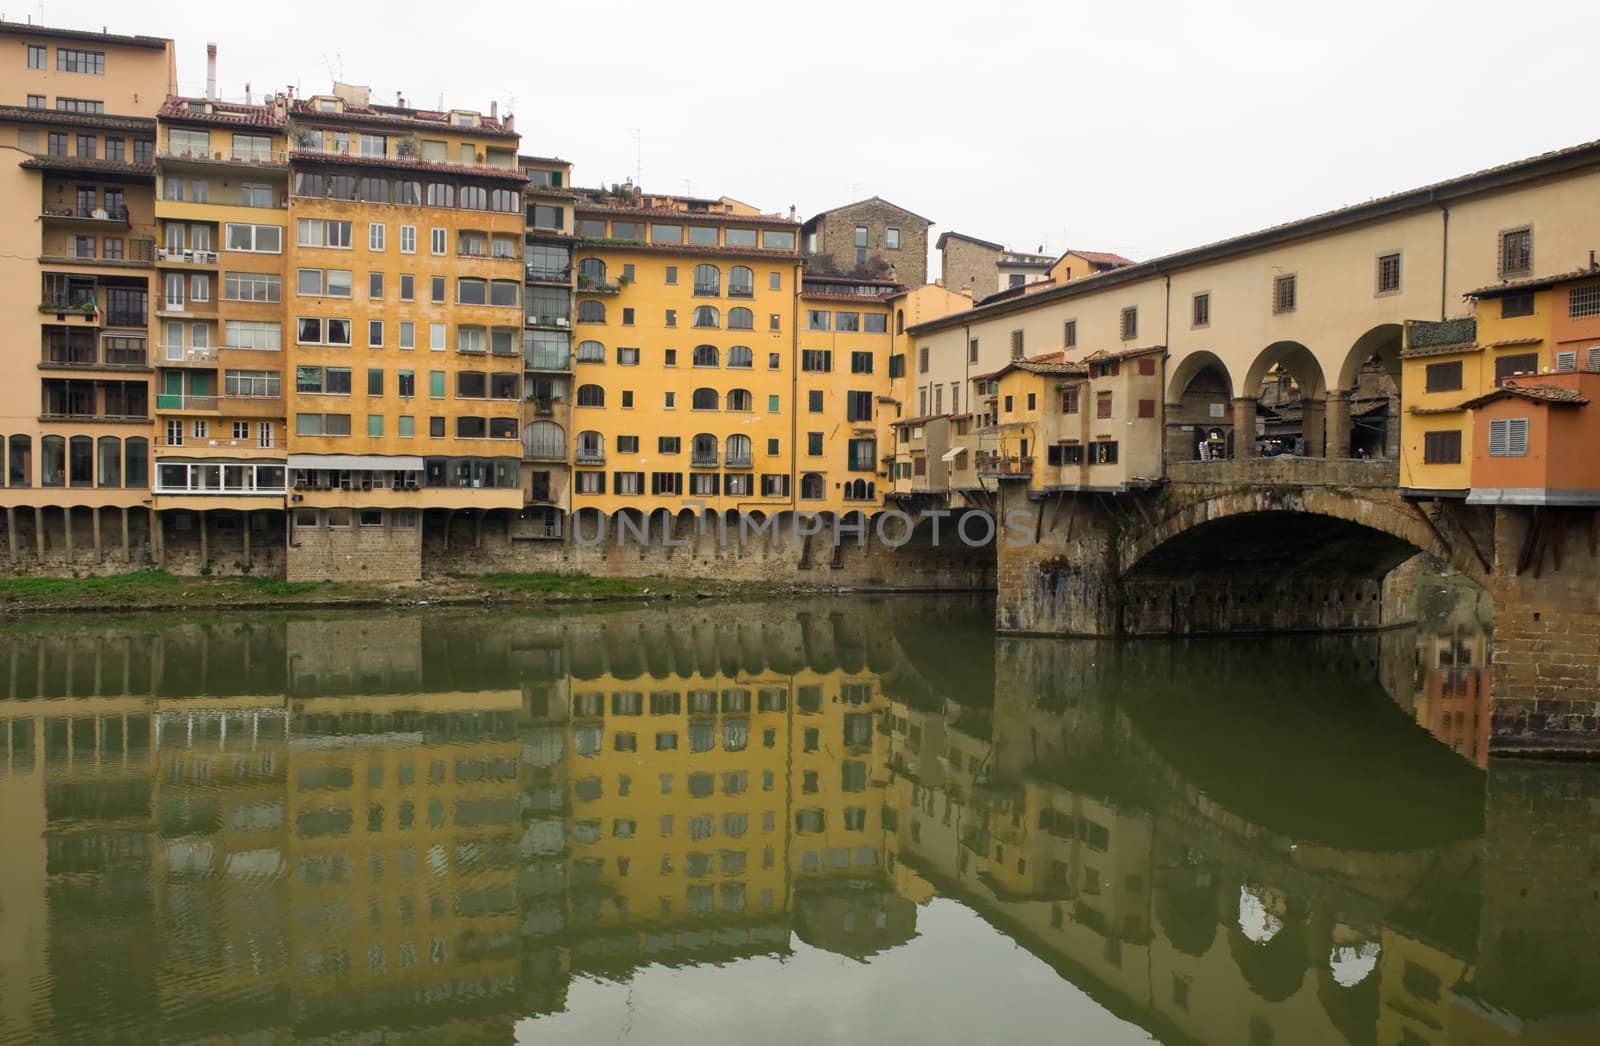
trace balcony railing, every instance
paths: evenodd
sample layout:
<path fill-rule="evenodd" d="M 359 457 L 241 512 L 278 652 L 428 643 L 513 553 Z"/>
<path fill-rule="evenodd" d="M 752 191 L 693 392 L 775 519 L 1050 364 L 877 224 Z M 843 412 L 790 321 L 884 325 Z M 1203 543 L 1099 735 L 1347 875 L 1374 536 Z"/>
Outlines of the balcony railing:
<path fill-rule="evenodd" d="M 585 465 L 596 465 L 605 463 L 605 453 L 603 449 L 593 448 L 580 448 L 575 453 L 575 463 Z"/>
<path fill-rule="evenodd" d="M 739 454 L 728 454 L 724 463 L 726 468 L 733 468 L 742 469 L 751 468 L 753 464 L 751 456 Z"/>
<path fill-rule="evenodd" d="M 156 253 L 158 262 L 190 264 L 213 266 L 218 263 L 218 255 L 216 251 L 212 250 L 159 247 Z"/>
<path fill-rule="evenodd" d="M 214 364 L 217 360 L 217 350 L 213 347 L 202 347 L 166 346 L 161 351 L 160 361 L 161 365 Z"/>
<path fill-rule="evenodd" d="M 281 166 L 287 162 L 287 153 L 283 151 L 261 150 L 218 150 L 212 151 L 184 149 L 180 150 L 162 149 L 157 152 L 162 159 L 191 160 L 213 162 L 246 164 L 262 166 L 276 165 Z"/>
<path fill-rule="evenodd" d="M 42 364 L 49 367 L 120 368 L 149 368 L 148 354 L 143 347 L 105 346 L 98 348 L 93 344 L 47 345 L 41 359 Z"/>
<path fill-rule="evenodd" d="M 580 273 L 577 282 L 577 289 L 580 293 L 595 294 L 619 294 L 623 286 L 620 281 L 604 281 L 592 280 Z"/>
<path fill-rule="evenodd" d="M 571 267 L 556 269 L 548 268 L 530 263 L 525 265 L 526 278 L 530 280 L 565 283 L 571 281 Z"/>
<path fill-rule="evenodd" d="M 1025 478 L 1031 477 L 1033 470 L 1033 462 L 1031 458 L 1026 459 L 1011 455 L 990 454 L 979 457 L 975 465 L 980 474 L 990 476 Z"/>
<path fill-rule="evenodd" d="M 67 207 L 63 208 L 45 209 L 40 216 L 43 220 L 48 221 L 60 219 L 78 221 L 99 221 L 116 223 L 125 226 L 129 224 L 129 213 L 125 207 L 111 208 L 83 208 Z"/>
<path fill-rule="evenodd" d="M 219 398 L 215 396 L 205 396 L 181 394 L 158 393 L 156 397 L 157 409 L 163 411 L 214 411 L 218 409 Z"/>
<path fill-rule="evenodd" d="M 530 311 L 526 315 L 526 322 L 530 325 L 555 327 L 564 329 L 570 327 L 571 323 L 570 314 L 548 312 L 544 313 Z"/>
<path fill-rule="evenodd" d="M 714 452 L 709 453 L 697 452 L 692 454 L 691 459 L 691 467 L 714 468 L 718 466 L 718 455 Z"/>

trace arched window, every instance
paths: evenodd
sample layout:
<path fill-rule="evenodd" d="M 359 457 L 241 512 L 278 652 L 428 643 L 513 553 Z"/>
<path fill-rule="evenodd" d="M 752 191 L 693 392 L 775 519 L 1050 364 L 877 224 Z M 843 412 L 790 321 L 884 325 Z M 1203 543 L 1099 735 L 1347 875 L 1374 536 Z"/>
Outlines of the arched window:
<path fill-rule="evenodd" d="M 122 441 L 115 436 L 101 436 L 98 442 L 98 486 L 103 487 L 118 487 L 122 485 Z"/>
<path fill-rule="evenodd" d="M 559 424 L 549 421 L 536 421 L 524 429 L 523 436 L 525 456 L 535 459 L 552 460 L 561 460 L 565 458 L 565 431 Z"/>
<path fill-rule="evenodd" d="M 695 308 L 693 315 L 693 328 L 708 328 L 715 329 L 720 328 L 720 314 L 717 308 L 710 306 L 700 306 Z"/>
<path fill-rule="evenodd" d="M 394 202 L 403 205 L 419 205 L 422 200 L 422 187 L 419 181 L 402 179 L 394 182 Z"/>
<path fill-rule="evenodd" d="M 750 348 L 743 346 L 732 346 L 728 351 L 727 364 L 728 368 L 749 369 L 753 366 L 753 354 Z"/>
<path fill-rule="evenodd" d="M 601 285 L 606 283 L 606 265 L 603 260 L 596 258 L 586 258 L 579 262 L 579 287 Z"/>
<path fill-rule="evenodd" d="M 750 467 L 752 463 L 752 441 L 748 435 L 740 434 L 734 434 L 727 437 L 725 460 L 728 467 Z"/>
<path fill-rule="evenodd" d="M 591 300 L 580 301 L 578 306 L 577 319 L 579 323 L 606 323 L 606 308 L 602 302 Z"/>
<path fill-rule="evenodd" d="M 714 346 L 707 344 L 702 344 L 694 347 L 692 351 L 692 365 L 698 367 L 718 367 L 720 363 L 719 350 Z"/>
<path fill-rule="evenodd" d="M 123 476 L 124 486 L 130 488 L 149 488 L 149 441 L 144 437 L 128 437 L 125 442 L 125 454 Z"/>
<path fill-rule="evenodd" d="M 450 208 L 455 206 L 455 187 L 447 183 L 429 182 L 426 188 L 427 203 L 429 206 Z"/>
<path fill-rule="evenodd" d="M 692 449 L 691 464 L 698 466 L 713 466 L 717 464 L 718 440 L 714 434 L 701 433 L 694 436 L 692 442 Z"/>
<path fill-rule="evenodd" d="M 605 346 L 600 342 L 592 340 L 585 340 L 577 345 L 577 362 L 605 362 L 606 356 Z"/>
<path fill-rule="evenodd" d="M 896 317 L 895 330 L 896 334 L 900 334 L 904 332 L 904 310 L 896 310 Z"/>
<path fill-rule="evenodd" d="M 715 389 L 707 388 L 696 388 L 692 394 L 692 410 L 718 410 L 719 396 Z"/>
<path fill-rule="evenodd" d="M 800 498 L 808 500 L 819 500 L 825 498 L 825 485 L 822 475 L 814 473 L 803 474 L 800 485 Z"/>
<path fill-rule="evenodd" d="M 7 483 L 14 487 L 23 487 L 30 486 L 32 482 L 32 437 L 25 435 L 12 435 L 9 441 L 7 476 Z"/>
<path fill-rule="evenodd" d="M 728 297 L 741 298 L 754 298 L 754 278 L 753 271 L 748 267 L 740 265 L 731 268 L 729 273 L 728 288 Z"/>
<path fill-rule="evenodd" d="M 604 435 L 594 430 L 585 430 L 578 432 L 576 450 L 576 460 L 579 464 L 604 462 Z"/>
<path fill-rule="evenodd" d="M 695 267 L 694 273 L 693 294 L 715 296 L 720 295 L 720 287 L 721 273 L 717 266 L 711 264 L 703 263 Z"/>
<path fill-rule="evenodd" d="M 69 457 L 70 485 L 76 487 L 93 487 L 94 459 L 94 438 L 86 436 L 72 436 L 69 443 Z"/>
<path fill-rule="evenodd" d="M 742 307 L 737 307 L 729 310 L 728 323 L 728 330 L 754 330 L 752 310 Z"/>
<path fill-rule="evenodd" d="M 580 385 L 577 391 L 577 405 L 581 407 L 605 407 L 605 392 L 601 386 L 594 384 Z"/>
<path fill-rule="evenodd" d="M 872 482 L 859 478 L 845 483 L 845 500 L 870 500 L 874 498 L 876 484 Z"/>
<path fill-rule="evenodd" d="M 42 486 L 53 487 L 65 486 L 66 480 L 66 442 L 64 437 L 57 435 L 48 435 L 41 438 L 41 459 L 40 480 Z"/>
<path fill-rule="evenodd" d="M 484 210 L 488 208 L 488 191 L 482 186 L 463 186 L 461 189 L 460 206 L 465 209 Z"/>
<path fill-rule="evenodd" d="M 726 403 L 727 410 L 748 413 L 753 410 L 753 396 L 748 390 L 740 389 L 734 389 L 727 392 Z"/>

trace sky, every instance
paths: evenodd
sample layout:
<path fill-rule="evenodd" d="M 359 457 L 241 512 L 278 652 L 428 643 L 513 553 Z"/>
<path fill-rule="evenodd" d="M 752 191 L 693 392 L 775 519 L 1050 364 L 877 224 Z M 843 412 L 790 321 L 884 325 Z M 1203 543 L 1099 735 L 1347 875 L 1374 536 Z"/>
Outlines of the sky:
<path fill-rule="evenodd" d="M 1513 5 L 1480 2 L 1156 3 L 1139 0 L 879 3 L 802 2 L 438 2 L 222 4 L 181 0 L 136 5 L 120 0 L 53 0 L 15 7 L 0 1 L 5 19 L 174 37 L 182 92 L 204 93 L 206 41 L 219 44 L 219 95 L 229 99 L 295 85 L 303 95 L 324 91 L 334 77 L 371 87 L 375 101 L 486 110 L 491 100 L 516 114 L 524 152 L 568 158 L 579 186 L 638 177 L 649 191 L 735 197 L 774 212 L 795 206 L 802 216 L 877 194 L 949 228 L 1025 250 L 1102 249 L 1144 259 L 1600 137 L 1588 100 L 1600 71 L 1591 48 L 1600 31 L 1600 4 L 1523 0 Z"/>

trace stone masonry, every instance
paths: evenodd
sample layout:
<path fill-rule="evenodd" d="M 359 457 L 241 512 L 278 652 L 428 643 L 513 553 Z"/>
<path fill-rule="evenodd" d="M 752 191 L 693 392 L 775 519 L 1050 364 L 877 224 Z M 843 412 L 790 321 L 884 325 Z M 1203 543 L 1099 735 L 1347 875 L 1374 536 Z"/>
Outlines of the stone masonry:
<path fill-rule="evenodd" d="M 927 284 L 928 232 L 932 222 L 912 212 L 876 197 L 821 213 L 805 223 L 803 230 L 808 245 L 815 234 L 817 250 L 810 258 L 825 259 L 822 266 L 840 274 L 874 270 L 874 265 L 881 263 L 900 282 L 912 288 Z M 855 228 L 865 226 L 868 231 L 865 265 L 859 263 L 855 243 Z M 899 230 L 900 241 L 898 249 L 888 249 L 885 234 L 891 228 Z"/>

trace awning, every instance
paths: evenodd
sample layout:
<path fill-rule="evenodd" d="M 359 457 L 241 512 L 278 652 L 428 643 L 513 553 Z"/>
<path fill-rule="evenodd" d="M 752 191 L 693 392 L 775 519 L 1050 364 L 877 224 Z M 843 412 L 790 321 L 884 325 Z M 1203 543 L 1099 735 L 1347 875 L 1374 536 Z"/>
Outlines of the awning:
<path fill-rule="evenodd" d="M 424 467 L 423 459 L 419 456 L 402 456 L 327 454 L 289 454 L 288 467 L 292 469 L 386 470 L 403 471 L 422 471 Z"/>
<path fill-rule="evenodd" d="M 952 461 L 967 449 L 963 446 L 956 446 L 941 455 L 941 461 L 948 463 Z"/>

